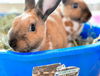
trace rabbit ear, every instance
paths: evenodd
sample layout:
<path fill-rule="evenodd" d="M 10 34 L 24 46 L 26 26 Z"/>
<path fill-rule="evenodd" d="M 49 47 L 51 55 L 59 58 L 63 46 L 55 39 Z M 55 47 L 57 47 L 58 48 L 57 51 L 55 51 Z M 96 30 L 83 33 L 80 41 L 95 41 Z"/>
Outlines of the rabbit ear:
<path fill-rule="evenodd" d="M 25 11 L 29 9 L 33 9 L 35 6 L 35 0 L 25 0 Z"/>
<path fill-rule="evenodd" d="M 46 20 L 49 15 L 56 9 L 61 0 L 39 0 L 37 4 L 36 8 L 38 15 L 40 15 L 43 20 Z"/>

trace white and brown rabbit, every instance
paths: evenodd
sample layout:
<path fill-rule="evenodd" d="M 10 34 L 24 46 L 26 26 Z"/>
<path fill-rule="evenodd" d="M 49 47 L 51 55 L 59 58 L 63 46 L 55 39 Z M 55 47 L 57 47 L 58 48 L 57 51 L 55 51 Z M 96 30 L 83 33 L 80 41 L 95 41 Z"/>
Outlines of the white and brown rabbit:
<path fill-rule="evenodd" d="M 66 31 L 65 31 L 63 26 L 60 25 L 63 25 L 62 18 L 60 18 L 59 15 L 57 19 L 53 19 L 51 20 L 50 16 L 46 22 L 47 17 L 51 14 L 60 2 L 60 0 L 39 0 L 39 1 L 36 6 L 34 0 L 25 0 L 25 7 L 26 5 L 25 11 L 24 13 L 17 17 L 15 19 L 13 23 L 13 25 L 9 32 L 9 45 L 16 51 L 21 52 L 25 52 L 38 51 L 51 49 L 64 48 L 66 47 L 67 43 L 67 36 Z"/>
<path fill-rule="evenodd" d="M 91 17 L 91 13 L 88 7 L 84 1 L 82 0 L 62 0 L 62 4 L 60 5 L 59 6 L 53 13 L 54 14 L 49 15 L 53 18 L 55 18 L 59 17 L 57 18 L 61 17 L 62 19 L 62 21 L 64 24 L 63 24 L 66 31 L 67 37 L 66 39 L 68 39 L 68 45 L 67 43 L 66 47 L 72 47 L 73 46 L 72 43 L 73 45 L 72 41 L 78 37 L 82 31 L 83 25 L 83 23 L 87 22 Z M 58 25 L 59 23 L 60 25 L 61 21 L 58 21 Z"/>
<path fill-rule="evenodd" d="M 73 45 L 73 40 L 78 39 L 79 36 L 82 31 L 84 24 L 83 23 L 87 22 L 91 17 L 92 15 L 88 7 L 84 1 L 85 0 L 72 0 L 68 1 L 66 0 L 62 0 L 63 5 L 62 6 L 62 14 L 65 18 L 65 24 L 66 24 L 65 28 L 67 28 L 66 31 L 68 35 L 69 33 L 68 37 L 70 37 L 68 39 L 69 43 L 68 41 L 69 45 L 67 46 L 72 47 Z"/>

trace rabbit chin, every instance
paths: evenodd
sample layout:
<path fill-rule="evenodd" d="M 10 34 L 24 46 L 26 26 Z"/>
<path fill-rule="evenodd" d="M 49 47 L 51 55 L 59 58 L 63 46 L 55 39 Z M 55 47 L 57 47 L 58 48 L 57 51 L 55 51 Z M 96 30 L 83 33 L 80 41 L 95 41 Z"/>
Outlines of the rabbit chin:
<path fill-rule="evenodd" d="M 26 48 L 24 49 L 13 49 L 17 52 L 24 52 L 22 53 L 29 52 L 36 52 L 40 50 L 38 48 L 34 49 Z"/>
<path fill-rule="evenodd" d="M 22 53 L 28 52 L 32 52 L 39 51 L 40 45 L 39 43 L 36 47 L 36 45 L 34 46 L 29 46 L 19 47 L 17 46 L 16 48 L 12 48 L 15 50 L 13 51 L 20 52 L 24 52 Z"/>

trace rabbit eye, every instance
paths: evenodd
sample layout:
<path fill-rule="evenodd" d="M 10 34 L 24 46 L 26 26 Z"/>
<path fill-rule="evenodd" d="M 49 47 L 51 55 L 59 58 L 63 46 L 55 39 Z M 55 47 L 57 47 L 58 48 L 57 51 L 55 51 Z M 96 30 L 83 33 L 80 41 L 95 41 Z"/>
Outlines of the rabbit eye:
<path fill-rule="evenodd" d="M 78 3 L 73 3 L 72 6 L 72 8 L 78 8 L 79 7 Z"/>
<path fill-rule="evenodd" d="M 31 24 L 30 27 L 30 31 L 34 32 L 36 29 L 35 24 Z"/>

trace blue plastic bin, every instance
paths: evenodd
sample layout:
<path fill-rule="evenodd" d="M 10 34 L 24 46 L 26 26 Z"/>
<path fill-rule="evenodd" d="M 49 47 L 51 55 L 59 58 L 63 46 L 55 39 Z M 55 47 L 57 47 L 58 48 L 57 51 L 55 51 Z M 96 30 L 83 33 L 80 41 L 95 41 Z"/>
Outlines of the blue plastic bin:
<path fill-rule="evenodd" d="M 100 44 L 98 41 L 98 43 L 90 45 L 74 47 L 72 48 L 68 48 L 52 50 L 44 51 L 40 52 L 26 53 L 18 53 L 11 51 L 0 52 L 0 76 L 32 76 L 32 73 L 33 67 L 45 65 L 58 63 L 65 64 L 67 66 L 75 66 L 80 68 L 80 71 L 79 76 L 100 76 Z M 90 31 L 90 26 L 89 24 L 85 24 L 83 31 L 81 34 L 83 38 L 86 38 L 88 35 L 88 33 L 91 33 L 91 36 L 94 38 L 98 36 L 100 32 L 100 27 L 94 26 L 93 25 Z M 85 28 L 85 32 L 84 30 Z"/>

